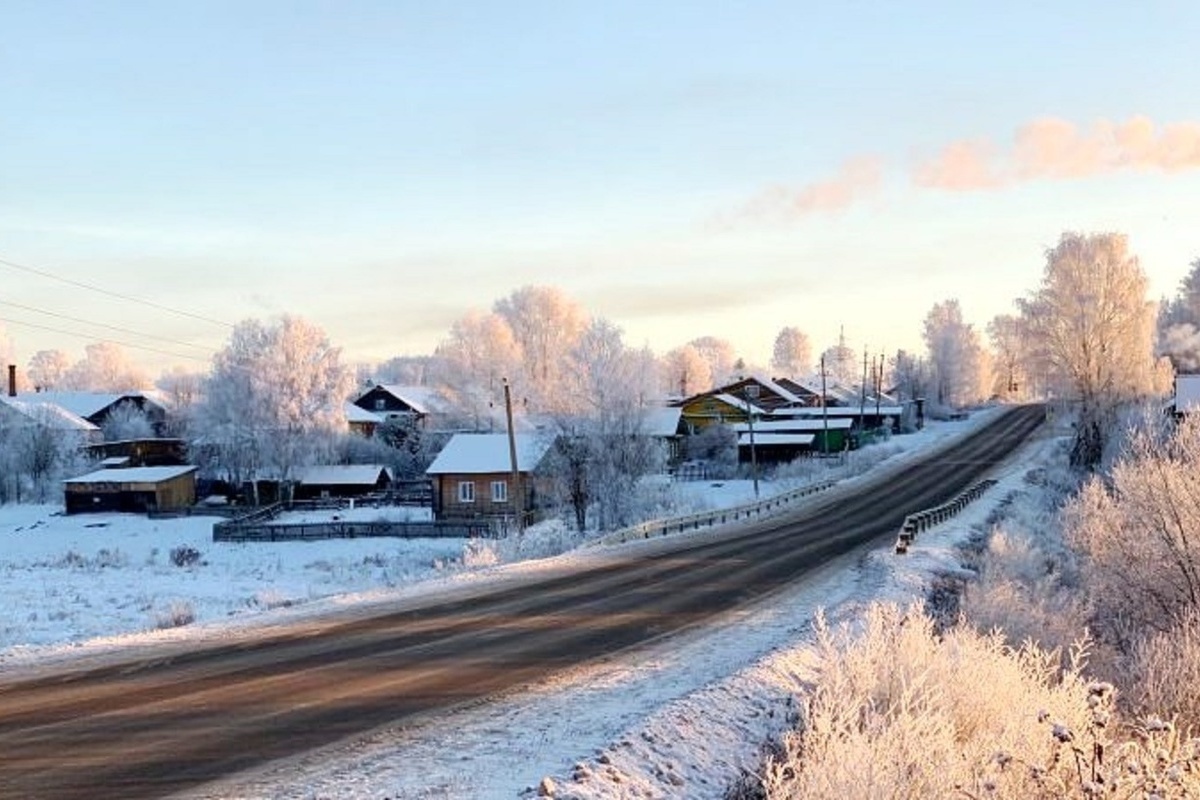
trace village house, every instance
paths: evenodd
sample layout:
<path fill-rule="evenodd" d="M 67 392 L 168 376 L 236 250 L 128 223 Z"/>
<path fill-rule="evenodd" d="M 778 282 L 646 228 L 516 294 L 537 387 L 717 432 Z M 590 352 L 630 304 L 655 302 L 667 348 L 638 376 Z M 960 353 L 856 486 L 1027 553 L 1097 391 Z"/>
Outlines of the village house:
<path fill-rule="evenodd" d="M 551 446 L 551 438 L 543 435 L 514 433 L 517 461 L 517 487 L 512 486 L 514 479 L 508 434 L 459 433 L 453 436 L 425 472 L 433 481 L 433 508 L 435 519 L 514 518 L 519 511 L 524 523 L 535 521 L 543 510 L 546 489 L 544 479 L 538 471 Z"/>

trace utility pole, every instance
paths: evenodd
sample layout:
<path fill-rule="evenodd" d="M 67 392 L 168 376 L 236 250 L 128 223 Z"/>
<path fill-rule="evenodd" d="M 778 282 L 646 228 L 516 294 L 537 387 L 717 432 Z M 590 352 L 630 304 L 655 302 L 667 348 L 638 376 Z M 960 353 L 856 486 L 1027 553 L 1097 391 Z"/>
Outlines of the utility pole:
<path fill-rule="evenodd" d="M 747 404 L 747 411 L 750 445 L 753 487 L 756 501 L 759 497 L 759 486 L 754 429 L 754 407 L 750 400 L 756 400 L 759 395 L 759 386 L 754 383 L 748 383 L 744 389 L 744 394 Z"/>
<path fill-rule="evenodd" d="M 867 377 L 867 352 L 868 348 L 864 347 L 862 380 L 860 390 L 860 416 L 859 421 L 861 432 L 864 436 L 866 431 L 865 420 L 865 405 Z"/>
<path fill-rule="evenodd" d="M 875 371 L 875 386 L 876 416 L 878 417 L 880 413 L 881 391 L 883 377 L 884 361 L 884 355 L 882 351 L 879 355 L 877 371 Z"/>
<path fill-rule="evenodd" d="M 822 353 L 820 364 L 821 368 L 822 390 L 821 402 L 822 404 L 824 432 L 823 439 L 822 448 L 824 456 L 828 458 L 829 434 L 829 429 L 828 425 L 826 369 L 825 357 Z"/>
<path fill-rule="evenodd" d="M 520 483 L 520 476 L 514 430 L 510 386 L 508 380 L 503 378 L 503 389 L 507 427 L 507 434 L 510 459 L 512 492 L 511 501 L 513 505 L 518 534 L 522 534 L 524 529 L 524 517 L 523 498 Z"/>

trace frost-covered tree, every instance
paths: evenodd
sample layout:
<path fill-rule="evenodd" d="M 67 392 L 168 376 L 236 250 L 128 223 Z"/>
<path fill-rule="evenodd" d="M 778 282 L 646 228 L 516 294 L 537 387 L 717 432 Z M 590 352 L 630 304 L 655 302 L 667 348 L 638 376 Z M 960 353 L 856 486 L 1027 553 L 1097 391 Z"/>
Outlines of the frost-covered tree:
<path fill-rule="evenodd" d="M 1135 256 L 1128 252 L 1127 236 L 1115 233 L 1085 234 L 1065 232 L 1057 245 L 1048 251 L 1041 289 L 1018 302 L 1031 349 L 1032 363 L 1048 377 L 1052 387 L 1080 405 L 1080 417 L 1071 458 L 1073 464 L 1091 467 L 1099 464 L 1117 403 L 1152 391 L 1157 381 L 1153 352 L 1155 304 L 1147 300 L 1147 279 Z"/>
<path fill-rule="evenodd" d="M 1190 270 L 1181 283 L 1176 296 L 1161 305 L 1158 321 L 1158 352 L 1168 357 L 1177 371 L 1192 373 L 1200 371 L 1200 257 L 1191 263 Z"/>
<path fill-rule="evenodd" d="M 195 432 L 201 442 L 210 442 L 221 472 L 235 479 L 253 479 L 270 476 L 285 482 L 291 479 L 296 468 L 328 456 L 335 437 L 345 431 L 344 402 L 352 390 L 353 374 L 341 361 L 341 349 L 331 345 L 323 329 L 299 317 L 285 316 L 269 323 L 251 319 L 238 324 L 225 348 L 214 356 L 213 366 L 195 415 Z"/>
<path fill-rule="evenodd" d="M 1026 353 L 1025 332 L 1019 317 L 1007 314 L 1002 314 L 995 317 L 989 322 L 987 330 L 993 352 L 994 376 L 993 385 L 995 393 L 1002 396 L 1026 396 L 1030 389 L 1026 366 L 1027 357 Z"/>
<path fill-rule="evenodd" d="M 861 380 L 861 362 L 856 351 L 847 344 L 844 333 L 841 333 L 837 343 L 824 351 L 821 356 L 826 382 L 830 385 L 839 385 L 845 387 L 857 386 Z"/>
<path fill-rule="evenodd" d="M 710 364 L 693 345 L 688 344 L 670 351 L 664 356 L 662 370 L 666 387 L 666 394 L 688 397 L 710 389 L 714 386 L 714 378 Z"/>
<path fill-rule="evenodd" d="M 625 346 L 621 330 L 606 319 L 595 319 L 589 324 L 570 353 L 568 374 L 572 376 L 569 405 L 573 412 L 558 416 L 559 444 L 551 468 L 559 496 L 571 506 L 577 527 L 582 531 L 586 525 L 588 511 L 594 508 L 599 528 L 604 530 L 630 523 L 637 518 L 642 477 L 663 467 L 664 454 L 646 430 L 647 413 L 654 407 L 657 396 L 656 360 L 648 350 L 635 350 Z"/>
<path fill-rule="evenodd" d="M 121 403 L 109 413 L 101 426 L 101 430 L 105 440 L 109 442 L 139 439 L 153 438 L 156 434 L 153 422 L 147 414 L 133 402 L 127 401 Z"/>
<path fill-rule="evenodd" d="M 28 415 L 0 414 L 0 502 L 48 502 L 61 495 L 60 479 L 81 471 L 86 462 L 80 451 L 81 440 L 56 428 L 54 415 L 47 410 L 34 407 Z"/>
<path fill-rule="evenodd" d="M 374 368 L 370 376 L 375 382 L 387 384 L 395 384 L 409 386 L 420 386 L 429 385 L 433 379 L 435 356 L 421 355 L 410 356 L 406 355 L 393 357 Z"/>
<path fill-rule="evenodd" d="M 1107 480 L 1093 479 L 1066 507 L 1064 515 L 1067 538 L 1085 555 L 1084 568 L 1096 624 L 1108 628 L 1109 638 L 1128 643 L 1130 632 L 1153 630 L 1166 631 L 1181 612 L 1200 608 L 1200 420 L 1188 420 L 1173 429 L 1157 418 L 1132 433 L 1123 456 L 1116 461 Z"/>
<path fill-rule="evenodd" d="M 781 329 L 775 339 L 771 363 L 772 369 L 781 377 L 799 378 L 808 375 L 812 368 L 812 349 L 807 335 L 797 328 L 788 326 Z"/>
<path fill-rule="evenodd" d="M 981 388 L 984 384 L 984 365 L 983 351 L 977 332 L 963 320 L 960 304 L 955 298 L 934 305 L 925 319 L 923 333 L 934 378 L 934 395 L 931 399 L 941 406 L 961 407 L 981 400 Z"/>
<path fill-rule="evenodd" d="M 708 366 L 713 385 L 721 385 L 727 381 L 735 375 L 738 358 L 732 344 L 726 340 L 713 336 L 703 336 L 692 340 L 688 343 Z"/>
<path fill-rule="evenodd" d="M 165 372 L 159 377 L 155 384 L 161 393 L 167 409 L 166 434 L 173 436 L 182 436 L 186 432 L 194 410 L 201 398 L 206 375 L 201 372 L 195 372 L 176 366 Z"/>
<path fill-rule="evenodd" d="M 148 376 L 131 361 L 122 347 L 110 342 L 101 342 L 88 345 L 85 349 L 85 356 L 71 367 L 62 378 L 63 388 L 95 392 L 127 392 L 141 389 L 151 385 Z"/>
<path fill-rule="evenodd" d="M 581 305 L 567 296 L 560 288 L 542 286 L 526 286 L 495 302 L 493 310 L 506 322 L 519 349 L 526 379 L 528 395 L 538 409 L 556 410 L 557 392 L 563 381 L 562 369 L 567 355 L 577 343 L 588 322 L 588 314 Z"/>
<path fill-rule="evenodd" d="M 436 349 L 432 368 L 435 384 L 441 387 L 476 429 L 485 429 L 502 399 L 502 382 L 507 378 L 521 397 L 529 395 L 524 389 L 524 371 L 521 365 L 521 350 L 505 318 L 498 314 L 472 311 L 453 323 L 448 336 Z"/>
<path fill-rule="evenodd" d="M 67 373 L 71 366 L 70 360 L 66 353 L 59 350 L 39 350 L 30 360 L 27 371 L 29 379 L 35 391 L 47 391 L 60 388 Z"/>

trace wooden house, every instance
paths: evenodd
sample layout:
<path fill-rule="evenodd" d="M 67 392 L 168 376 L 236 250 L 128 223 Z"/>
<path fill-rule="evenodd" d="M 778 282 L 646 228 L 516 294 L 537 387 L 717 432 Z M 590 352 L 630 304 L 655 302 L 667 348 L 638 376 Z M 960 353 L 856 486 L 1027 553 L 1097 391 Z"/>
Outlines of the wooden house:
<path fill-rule="evenodd" d="M 538 470 L 550 449 L 552 438 L 534 434 L 515 434 L 519 488 L 513 489 L 513 474 L 508 434 L 458 433 L 451 438 L 426 471 L 433 483 L 433 510 L 436 519 L 512 518 L 519 512 L 525 522 L 535 521 L 542 510 L 542 499 L 545 495 L 545 480 Z"/>
<path fill-rule="evenodd" d="M 73 391 L 47 391 L 18 394 L 17 399 L 32 402 L 52 403 L 84 419 L 102 429 L 107 421 L 121 406 L 134 408 L 145 415 L 156 433 L 161 435 L 165 428 L 167 413 L 165 406 L 145 392 L 137 391 L 118 393 L 108 393 Z"/>
<path fill-rule="evenodd" d="M 373 437 L 379 425 L 384 421 L 384 417 L 374 412 L 369 411 L 355 403 L 347 402 L 344 408 L 346 420 L 350 432 L 366 438 Z"/>
<path fill-rule="evenodd" d="M 122 459 L 121 463 L 126 466 L 134 467 L 147 466 L 181 466 L 187 463 L 187 445 L 184 440 L 172 438 L 155 438 L 153 439 L 133 439 L 105 442 L 93 445 L 88 448 L 89 455 L 97 460 Z"/>
<path fill-rule="evenodd" d="M 67 514 L 93 512 L 134 512 L 167 511 L 187 508 L 195 503 L 195 466 L 160 466 L 125 468 L 103 469 L 63 481 L 65 505 Z"/>
<path fill-rule="evenodd" d="M 99 427 L 56 404 L 35 399 L 20 399 L 16 397 L 0 397 L 0 430 L 11 430 L 23 428 L 39 428 L 51 432 L 56 438 L 69 442 L 72 446 L 81 449 L 101 441 L 103 437 Z"/>
<path fill-rule="evenodd" d="M 377 464 L 368 465 L 319 465 L 307 467 L 298 470 L 294 498 L 299 499 L 342 498 L 359 497 L 371 494 L 380 494 L 386 492 L 392 483 L 392 475 L 387 467 Z"/>
<path fill-rule="evenodd" d="M 434 388 L 425 386 L 405 386 L 390 384 L 376 384 L 352 402 L 359 408 L 374 414 L 382 420 L 404 419 L 414 421 L 423 428 L 437 427 L 437 419 L 449 413 L 449 404 Z"/>

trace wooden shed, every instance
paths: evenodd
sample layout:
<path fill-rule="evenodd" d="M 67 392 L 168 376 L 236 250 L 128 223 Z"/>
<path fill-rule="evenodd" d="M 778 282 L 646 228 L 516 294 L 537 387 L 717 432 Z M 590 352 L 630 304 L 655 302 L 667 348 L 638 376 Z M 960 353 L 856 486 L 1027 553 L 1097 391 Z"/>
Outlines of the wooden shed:
<path fill-rule="evenodd" d="M 64 481 L 65 507 L 68 514 L 91 512 L 134 512 L 165 511 L 185 508 L 195 504 L 195 466 L 158 466 L 121 469 L 103 469 Z"/>
<path fill-rule="evenodd" d="M 386 466 L 374 464 L 372 465 L 320 465 L 307 467 L 300 470 L 294 496 L 298 499 L 341 498 L 358 497 L 370 494 L 386 492 L 392 482 L 391 473 Z"/>

